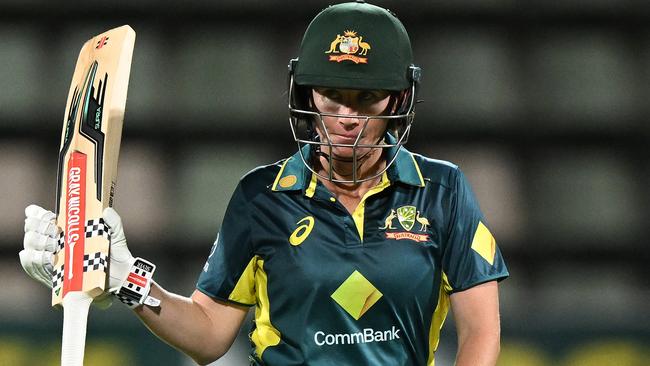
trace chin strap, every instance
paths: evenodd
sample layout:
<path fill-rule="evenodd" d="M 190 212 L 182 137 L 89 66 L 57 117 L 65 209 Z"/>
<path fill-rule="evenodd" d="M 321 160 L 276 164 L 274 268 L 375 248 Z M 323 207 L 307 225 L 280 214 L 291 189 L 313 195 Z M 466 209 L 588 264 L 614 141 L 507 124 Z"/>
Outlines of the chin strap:
<path fill-rule="evenodd" d="M 160 306 L 160 300 L 153 297 L 149 296 L 156 266 L 152 263 L 144 259 L 137 257 L 129 271 L 128 275 L 119 288 L 114 294 L 124 304 L 133 309 L 143 304 L 154 307 Z"/>

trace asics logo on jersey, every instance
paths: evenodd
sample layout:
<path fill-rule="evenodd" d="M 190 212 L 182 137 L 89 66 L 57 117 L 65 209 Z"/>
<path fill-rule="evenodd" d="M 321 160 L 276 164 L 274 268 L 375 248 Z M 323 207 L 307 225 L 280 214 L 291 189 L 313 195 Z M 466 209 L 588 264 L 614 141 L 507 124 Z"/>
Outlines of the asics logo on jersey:
<path fill-rule="evenodd" d="M 293 232 L 289 238 L 290 245 L 296 246 L 300 245 L 310 234 L 314 226 L 314 219 L 312 216 L 308 216 L 297 222 L 298 226 Z"/>

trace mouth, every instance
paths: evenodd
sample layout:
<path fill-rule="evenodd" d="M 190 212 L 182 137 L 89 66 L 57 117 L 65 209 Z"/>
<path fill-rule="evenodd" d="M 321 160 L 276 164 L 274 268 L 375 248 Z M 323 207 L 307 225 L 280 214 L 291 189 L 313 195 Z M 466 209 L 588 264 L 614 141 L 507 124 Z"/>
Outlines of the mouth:
<path fill-rule="evenodd" d="M 334 143 L 353 144 L 356 142 L 358 135 L 356 134 L 334 134 L 333 137 Z M 360 140 L 360 142 L 363 137 L 363 135 Z"/>

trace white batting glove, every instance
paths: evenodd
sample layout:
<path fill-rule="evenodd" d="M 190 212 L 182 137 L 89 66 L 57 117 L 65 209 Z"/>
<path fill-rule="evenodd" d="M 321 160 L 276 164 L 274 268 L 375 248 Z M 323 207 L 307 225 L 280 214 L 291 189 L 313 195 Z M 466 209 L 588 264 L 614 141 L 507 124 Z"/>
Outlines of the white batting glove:
<path fill-rule="evenodd" d="M 149 296 L 151 286 L 153 282 L 152 278 L 155 271 L 156 265 L 141 258 L 134 258 L 128 248 L 121 219 L 115 210 L 111 208 L 106 208 L 103 212 L 103 216 L 104 222 L 108 225 L 111 242 L 110 257 L 109 292 L 113 294 L 123 303 L 133 309 L 138 306 L 143 304 L 156 307 L 160 305 L 160 300 Z"/>
<path fill-rule="evenodd" d="M 110 256 L 109 288 L 108 291 L 113 292 L 118 290 L 126 279 L 135 260 L 127 246 L 127 243 L 120 215 L 111 207 L 104 209 L 103 214 L 104 223 L 108 224 L 111 241 Z"/>
<path fill-rule="evenodd" d="M 47 287 L 52 289 L 53 262 L 54 254 L 61 231 L 56 225 L 55 214 L 36 205 L 30 205 L 25 209 L 24 248 L 19 254 L 21 264 L 28 275 Z M 126 281 L 136 260 L 128 249 L 121 218 L 113 208 L 106 208 L 103 212 L 104 221 L 108 225 L 111 242 L 108 288 L 106 293 L 94 299 L 93 305 L 103 309 L 107 308 L 111 305 L 113 298 L 110 293 L 119 292 L 122 286 Z"/>
<path fill-rule="evenodd" d="M 53 263 L 53 255 L 58 241 L 60 230 L 56 225 L 55 220 L 55 214 L 36 205 L 30 205 L 25 209 L 24 240 L 24 249 L 19 252 L 20 261 L 22 266 L 29 276 L 51 289 L 52 287 Z"/>
<path fill-rule="evenodd" d="M 54 213 L 36 205 L 30 205 L 25 209 L 24 242 L 23 240 L 24 249 L 20 251 L 19 256 L 21 264 L 23 268 L 29 276 L 51 289 L 52 288 L 53 266 L 54 253 L 58 243 L 58 239 L 61 232 L 55 221 L 56 217 Z M 109 293 L 96 297 L 93 301 L 93 305 L 101 309 L 106 309 L 112 304 L 113 298 Z"/>

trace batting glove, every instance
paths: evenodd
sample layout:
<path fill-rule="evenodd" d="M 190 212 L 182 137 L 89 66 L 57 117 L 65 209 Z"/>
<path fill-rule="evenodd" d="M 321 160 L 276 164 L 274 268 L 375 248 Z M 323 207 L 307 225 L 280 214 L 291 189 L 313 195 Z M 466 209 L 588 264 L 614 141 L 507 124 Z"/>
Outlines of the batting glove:
<path fill-rule="evenodd" d="M 22 267 L 28 275 L 49 288 L 52 289 L 53 266 L 54 254 L 56 250 L 61 232 L 55 221 L 56 217 L 54 213 L 36 205 L 31 205 L 25 208 L 24 240 L 23 241 L 24 249 L 19 252 L 19 256 Z M 112 303 L 112 296 L 108 293 L 94 298 L 93 305 L 101 309 L 107 309 Z"/>
<path fill-rule="evenodd" d="M 24 249 L 20 251 L 19 255 L 21 264 L 28 275 L 49 288 L 52 288 L 53 262 L 53 254 L 57 245 L 60 233 L 60 229 L 56 226 L 54 213 L 35 205 L 30 205 L 25 209 L 24 240 Z"/>
<path fill-rule="evenodd" d="M 157 306 L 159 302 L 155 299 L 148 297 L 155 266 L 145 260 L 138 258 L 134 258 L 128 248 L 121 219 L 115 210 L 111 208 L 106 208 L 103 213 L 104 222 L 108 225 L 111 240 L 108 289 L 106 293 L 94 299 L 93 305 L 103 309 L 107 308 L 111 305 L 113 298 L 112 294 L 116 294 L 120 300 L 133 308 L 143 303 L 153 306 Z M 19 254 L 21 265 L 27 274 L 50 289 L 52 288 L 53 266 L 54 255 L 61 235 L 61 230 L 57 226 L 55 221 L 56 217 L 54 213 L 36 205 L 30 205 L 25 209 L 24 248 Z"/>
<path fill-rule="evenodd" d="M 109 291 L 115 294 L 120 301 L 131 308 L 144 304 L 151 306 L 159 306 L 160 300 L 149 296 L 155 265 L 141 258 L 134 258 L 128 248 L 121 219 L 115 210 L 111 208 L 106 208 L 103 212 L 103 217 L 104 221 L 109 227 L 109 233 L 111 238 Z"/>

